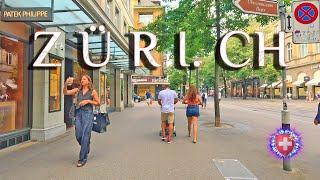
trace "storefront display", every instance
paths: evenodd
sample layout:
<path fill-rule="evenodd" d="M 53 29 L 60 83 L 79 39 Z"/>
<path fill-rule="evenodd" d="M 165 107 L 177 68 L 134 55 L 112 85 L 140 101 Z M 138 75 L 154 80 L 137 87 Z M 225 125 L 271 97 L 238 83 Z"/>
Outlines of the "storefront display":
<path fill-rule="evenodd" d="M 61 67 L 57 67 L 55 68 L 51 68 L 49 71 L 49 92 L 49 112 L 61 111 Z M 56 58 L 50 57 L 50 63 L 57 64 L 62 62 Z"/>
<path fill-rule="evenodd" d="M 24 73 L 23 65 L 25 53 L 25 44 L 16 39 L 6 36 L 0 35 L 0 134 L 23 128 L 25 127 L 26 123 L 24 123 L 23 118 L 24 113 L 23 108 L 23 71 Z"/>
<path fill-rule="evenodd" d="M 298 97 L 301 98 L 305 98 L 306 96 L 306 91 L 304 87 L 298 87 Z"/>
<path fill-rule="evenodd" d="M 274 96 L 278 98 L 279 98 L 281 93 L 280 88 L 275 88 L 274 91 Z"/>
<path fill-rule="evenodd" d="M 105 104 L 106 100 L 105 99 L 105 81 L 106 77 L 105 79 L 105 74 L 101 72 L 100 73 L 100 100 L 101 104 Z"/>

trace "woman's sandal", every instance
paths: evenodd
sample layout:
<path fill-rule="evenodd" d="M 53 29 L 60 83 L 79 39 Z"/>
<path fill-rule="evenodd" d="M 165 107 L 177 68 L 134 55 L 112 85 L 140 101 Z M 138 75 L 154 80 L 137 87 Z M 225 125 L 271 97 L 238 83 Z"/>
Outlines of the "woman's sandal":
<path fill-rule="evenodd" d="M 86 163 L 86 161 L 80 161 L 79 159 L 77 166 L 77 167 L 81 167 L 85 165 Z"/>

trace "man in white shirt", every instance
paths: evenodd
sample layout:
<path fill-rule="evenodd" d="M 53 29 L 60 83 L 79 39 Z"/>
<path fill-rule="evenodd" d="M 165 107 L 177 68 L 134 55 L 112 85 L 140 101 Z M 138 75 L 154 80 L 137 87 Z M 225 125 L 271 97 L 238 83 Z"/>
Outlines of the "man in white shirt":
<path fill-rule="evenodd" d="M 166 139 L 165 134 L 166 136 L 165 132 L 167 121 L 169 125 L 169 135 L 167 141 L 169 144 L 173 141 L 172 140 L 171 138 L 173 133 L 174 113 L 174 103 L 175 105 L 178 101 L 178 98 L 176 93 L 174 90 L 170 90 L 169 85 L 165 85 L 165 89 L 159 92 L 158 99 L 158 103 L 161 107 L 161 119 L 162 137 L 162 141 L 164 141 Z"/>

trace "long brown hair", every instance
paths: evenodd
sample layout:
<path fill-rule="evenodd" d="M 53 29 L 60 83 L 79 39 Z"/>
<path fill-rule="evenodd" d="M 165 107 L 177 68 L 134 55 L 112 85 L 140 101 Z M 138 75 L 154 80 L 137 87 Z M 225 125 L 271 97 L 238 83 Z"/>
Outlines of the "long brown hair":
<path fill-rule="evenodd" d="M 189 100 L 191 101 L 195 101 L 197 97 L 198 93 L 198 92 L 197 88 L 193 85 L 190 85 L 187 95 Z"/>
<path fill-rule="evenodd" d="M 83 88 L 81 81 L 83 77 L 86 77 L 87 78 L 89 82 L 88 86 L 90 87 L 88 87 L 90 91 L 91 89 L 92 91 L 92 81 L 90 76 L 88 75 L 84 75 L 81 77 L 80 84 L 80 88 L 78 89 L 82 90 Z"/>

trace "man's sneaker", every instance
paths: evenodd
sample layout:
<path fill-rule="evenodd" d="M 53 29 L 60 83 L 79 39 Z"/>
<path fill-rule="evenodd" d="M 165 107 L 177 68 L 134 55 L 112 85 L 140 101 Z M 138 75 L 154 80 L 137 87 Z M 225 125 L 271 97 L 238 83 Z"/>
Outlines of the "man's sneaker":
<path fill-rule="evenodd" d="M 161 140 L 164 141 L 167 139 L 166 137 L 162 137 Z"/>

